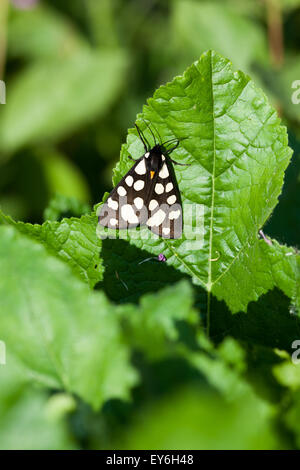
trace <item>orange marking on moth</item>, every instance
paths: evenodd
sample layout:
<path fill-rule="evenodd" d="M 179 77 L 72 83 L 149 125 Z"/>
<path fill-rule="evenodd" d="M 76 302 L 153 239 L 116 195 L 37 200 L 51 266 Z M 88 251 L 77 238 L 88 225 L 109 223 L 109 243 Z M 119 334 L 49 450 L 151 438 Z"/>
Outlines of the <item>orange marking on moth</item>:
<path fill-rule="evenodd" d="M 150 177 L 152 180 L 155 174 L 155 171 L 150 171 Z"/>

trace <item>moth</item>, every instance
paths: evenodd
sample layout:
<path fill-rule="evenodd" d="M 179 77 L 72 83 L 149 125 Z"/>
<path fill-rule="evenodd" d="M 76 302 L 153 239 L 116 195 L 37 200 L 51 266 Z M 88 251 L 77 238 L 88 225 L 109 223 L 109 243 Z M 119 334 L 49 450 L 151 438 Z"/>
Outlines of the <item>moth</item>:
<path fill-rule="evenodd" d="M 145 225 L 153 232 L 162 238 L 173 239 L 181 238 L 182 233 L 182 207 L 181 200 L 172 163 L 185 166 L 170 159 L 170 153 L 178 147 L 180 141 L 173 139 L 161 144 L 157 143 L 153 131 L 149 128 L 154 140 L 154 147 L 150 146 L 142 131 L 136 124 L 136 129 L 146 151 L 137 161 L 128 156 L 136 162 L 133 166 L 110 193 L 107 200 L 102 207 L 99 217 L 99 223 L 103 226 L 113 229 L 128 229 Z M 176 143 L 168 150 L 165 146 Z"/>

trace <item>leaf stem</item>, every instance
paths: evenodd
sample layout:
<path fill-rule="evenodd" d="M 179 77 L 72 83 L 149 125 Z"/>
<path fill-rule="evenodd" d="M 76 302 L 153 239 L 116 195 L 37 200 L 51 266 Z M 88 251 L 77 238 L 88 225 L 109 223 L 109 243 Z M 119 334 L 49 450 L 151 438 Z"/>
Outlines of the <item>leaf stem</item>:
<path fill-rule="evenodd" d="M 270 55 L 274 66 L 278 68 L 282 67 L 284 56 L 283 38 L 282 23 L 282 17 L 281 8 L 279 0 L 265 0 L 268 32 Z"/>
<path fill-rule="evenodd" d="M 207 298 L 207 308 L 206 325 L 206 332 L 208 339 L 210 336 L 210 299 L 211 293 L 212 292 L 208 291 Z"/>

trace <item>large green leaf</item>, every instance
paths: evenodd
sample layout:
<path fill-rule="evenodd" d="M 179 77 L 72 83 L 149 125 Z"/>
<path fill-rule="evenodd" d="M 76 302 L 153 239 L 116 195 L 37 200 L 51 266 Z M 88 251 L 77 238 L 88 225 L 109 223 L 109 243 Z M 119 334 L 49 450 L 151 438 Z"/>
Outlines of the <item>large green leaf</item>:
<path fill-rule="evenodd" d="M 34 378 L 50 387 L 61 388 L 78 395 L 97 408 L 106 400 L 113 398 L 128 398 L 130 389 L 136 382 L 136 373 L 129 362 L 129 351 L 123 342 L 121 333 L 113 308 L 107 301 L 103 294 L 91 292 L 87 286 L 73 276 L 68 266 L 48 254 L 43 246 L 21 235 L 12 227 L 0 227 L 1 242 L 0 253 L 0 270 L 3 274 L 0 285 L 0 309 L 1 339 L 5 341 L 7 350 L 18 358 L 29 370 Z"/>
<path fill-rule="evenodd" d="M 7 93 L 10 97 L 1 114 L 0 127 L 0 139 L 1 149 L 7 151 L 13 151 L 24 145 L 31 143 L 57 139 L 71 132 L 79 126 L 95 118 L 95 116 L 105 112 L 116 98 L 123 83 L 123 79 L 126 68 L 127 59 L 123 52 L 117 50 L 96 52 L 84 48 L 66 59 L 46 60 L 38 61 L 27 67 L 18 77 L 16 81 L 7 84 Z"/>
<path fill-rule="evenodd" d="M 246 310 L 249 302 L 273 287 L 279 280 L 275 273 L 268 274 L 266 285 L 260 285 L 260 276 L 251 260 L 251 256 L 261 245 L 258 241 L 258 233 L 275 206 L 282 187 L 284 172 L 292 154 L 288 146 L 286 129 L 281 125 L 276 113 L 261 90 L 243 72 L 234 72 L 229 61 L 214 52 L 207 52 L 182 75 L 165 86 L 160 87 L 144 108 L 142 117 L 150 122 L 164 140 L 178 138 L 181 144 L 171 157 L 182 163 L 189 163 L 189 167 L 175 167 L 176 175 L 184 206 L 184 233 L 182 239 L 169 241 L 152 237 L 146 227 L 141 229 L 137 239 L 137 231 L 128 231 L 130 243 L 155 255 L 163 252 L 167 258 L 167 264 L 183 274 L 190 274 L 195 284 L 208 291 L 208 313 L 210 309 L 210 292 L 215 293 L 219 299 L 224 299 L 233 311 Z M 144 152 L 135 130 L 130 130 L 127 142 L 122 149 L 120 161 L 115 170 L 114 183 L 118 181 L 132 165 L 127 154 L 137 158 Z M 199 210 L 198 220 L 194 221 L 188 211 L 189 203 Z M 189 239 L 191 229 L 196 223 L 199 229 L 200 239 Z M 249 274 L 247 278 L 248 285 L 237 289 L 240 277 L 244 277 L 245 270 Z M 269 261 L 262 256 L 260 270 L 265 271 L 270 268 Z M 138 119 L 140 126 L 145 129 L 144 123 Z M 287 257 L 281 266 L 285 270 Z M 104 242 L 113 246 L 114 240 Z M 99 236 L 103 235 L 103 230 L 99 228 Z M 151 138 L 150 132 L 146 130 L 146 134 Z"/>

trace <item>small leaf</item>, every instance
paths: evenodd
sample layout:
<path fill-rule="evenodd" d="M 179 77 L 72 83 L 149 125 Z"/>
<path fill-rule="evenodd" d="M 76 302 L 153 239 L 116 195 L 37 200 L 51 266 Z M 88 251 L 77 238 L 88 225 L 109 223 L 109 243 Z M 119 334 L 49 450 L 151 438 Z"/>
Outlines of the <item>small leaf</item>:
<path fill-rule="evenodd" d="M 273 372 L 275 377 L 280 384 L 290 388 L 292 390 L 300 390 L 300 364 L 294 364 L 289 360 L 281 363 L 273 367 Z"/>
<path fill-rule="evenodd" d="M 139 307 L 135 309 L 129 304 L 120 307 L 120 320 L 126 336 L 127 340 L 132 347 L 146 354 L 149 359 L 159 359 L 177 351 L 176 346 L 180 338 L 180 324 L 185 324 L 185 327 L 194 329 L 198 323 L 198 314 L 192 307 L 193 299 L 191 287 L 187 281 L 181 281 L 173 286 L 163 289 L 156 294 L 146 295 L 142 297 Z"/>
<path fill-rule="evenodd" d="M 44 212 L 44 220 L 54 221 L 58 221 L 70 215 L 72 216 L 79 217 L 90 212 L 90 208 L 88 204 L 80 202 L 77 198 L 64 196 L 60 194 L 56 194 L 50 201 L 48 206 Z"/>

